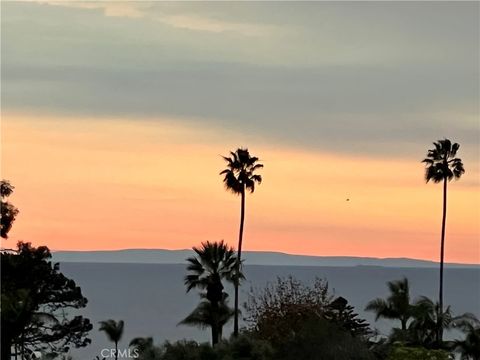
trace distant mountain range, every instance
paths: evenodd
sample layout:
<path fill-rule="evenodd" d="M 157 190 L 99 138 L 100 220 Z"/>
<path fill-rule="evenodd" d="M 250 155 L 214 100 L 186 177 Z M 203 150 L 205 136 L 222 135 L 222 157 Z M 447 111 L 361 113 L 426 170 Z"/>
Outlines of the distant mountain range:
<path fill-rule="evenodd" d="M 270 265 L 293 266 L 339 266 L 343 267 L 360 266 L 368 266 L 421 268 L 437 267 L 438 263 L 432 261 L 403 258 L 384 258 L 362 257 L 336 256 L 317 256 L 295 255 L 277 252 L 245 251 L 243 257 L 247 265 Z M 53 260 L 57 262 L 82 262 L 105 263 L 133 263 L 156 264 L 184 264 L 186 258 L 193 255 L 193 250 L 137 249 L 127 249 L 123 250 L 87 251 L 53 251 Z M 480 264 L 465 264 L 449 263 L 445 265 L 452 268 L 480 268 Z"/>

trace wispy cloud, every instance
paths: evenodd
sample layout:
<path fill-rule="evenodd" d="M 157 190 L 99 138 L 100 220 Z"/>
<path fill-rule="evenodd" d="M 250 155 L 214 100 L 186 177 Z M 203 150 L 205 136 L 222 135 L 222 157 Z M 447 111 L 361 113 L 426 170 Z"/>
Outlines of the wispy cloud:
<path fill-rule="evenodd" d="M 101 10 L 106 17 L 146 18 L 156 21 L 174 28 L 213 33 L 233 33 L 239 35 L 256 37 L 261 36 L 266 36 L 272 34 L 276 27 L 271 25 L 258 24 L 245 22 L 228 21 L 217 17 L 194 14 L 185 14 L 180 12 L 175 14 L 159 11 L 151 11 L 151 7 L 152 3 L 140 1 L 117 1 L 113 2 L 93 1 L 67 1 L 33 0 L 31 1 L 54 6 L 59 6 L 89 10 Z"/>
<path fill-rule="evenodd" d="M 196 31 L 201 31 L 217 33 L 231 32 L 246 36 L 263 36 L 271 34 L 274 30 L 274 26 L 252 24 L 252 23 L 231 22 L 205 17 L 194 15 L 170 15 L 166 16 L 162 16 L 158 17 L 158 20 L 165 24 L 169 25 L 175 28 L 186 29 Z"/>
<path fill-rule="evenodd" d="M 116 17 L 139 18 L 144 17 L 147 13 L 145 10 L 147 3 L 143 2 L 127 1 L 104 2 L 96 1 L 53 1 L 33 0 L 33 2 L 37 2 L 54 6 L 60 6 L 67 7 L 90 10 L 97 10 L 95 9 L 103 10 L 103 14 L 108 17 Z"/>

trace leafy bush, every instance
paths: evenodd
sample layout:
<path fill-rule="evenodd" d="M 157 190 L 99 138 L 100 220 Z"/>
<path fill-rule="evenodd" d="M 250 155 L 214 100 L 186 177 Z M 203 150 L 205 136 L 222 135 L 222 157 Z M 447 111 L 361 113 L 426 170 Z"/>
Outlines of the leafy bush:
<path fill-rule="evenodd" d="M 232 337 L 230 341 L 219 344 L 214 350 L 218 360 L 268 360 L 273 359 L 273 350 L 270 345 L 270 344 L 264 341 L 255 339 L 251 334 L 240 334 L 238 338 L 234 338 Z"/>
<path fill-rule="evenodd" d="M 454 358 L 447 352 L 442 350 L 431 350 L 419 347 L 394 346 L 387 360 L 449 360 Z"/>
<path fill-rule="evenodd" d="M 294 333 L 286 334 L 283 343 L 278 343 L 274 346 L 275 352 L 275 359 L 282 360 L 295 360 L 299 359 L 306 360 L 370 360 L 374 358 L 365 341 L 361 338 L 356 337 L 343 329 L 341 325 L 333 323 L 325 319 L 317 317 L 313 317 L 304 321 L 302 328 Z"/>

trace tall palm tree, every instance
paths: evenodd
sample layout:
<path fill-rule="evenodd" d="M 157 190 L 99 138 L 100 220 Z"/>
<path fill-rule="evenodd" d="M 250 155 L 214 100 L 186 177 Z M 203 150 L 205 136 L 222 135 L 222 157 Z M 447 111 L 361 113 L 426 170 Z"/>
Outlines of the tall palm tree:
<path fill-rule="evenodd" d="M 195 288 L 201 289 L 201 297 L 207 300 L 201 303 L 194 312 L 182 322 L 182 324 L 199 325 L 199 321 L 194 322 L 203 316 L 205 326 L 211 326 L 212 330 L 212 343 L 214 346 L 218 342 L 221 335 L 221 330 L 224 324 L 223 317 L 217 314 L 224 314 L 225 312 L 227 294 L 224 291 L 222 280 L 233 281 L 236 273 L 237 258 L 234 249 L 228 246 L 222 241 L 213 243 L 208 241 L 203 243 L 200 248 L 192 247 L 197 256 L 188 258 L 187 273 L 184 281 L 188 292 Z M 210 317 L 208 323 L 205 319 L 207 310 L 209 311 Z"/>
<path fill-rule="evenodd" d="M 443 205 L 442 222 L 441 235 L 440 258 L 439 300 L 439 314 L 443 314 L 443 284 L 444 262 L 444 254 L 445 234 L 446 224 L 447 202 L 447 183 L 453 179 L 459 179 L 465 172 L 463 164 L 461 159 L 455 156 L 460 146 L 458 143 L 453 143 L 447 139 L 443 139 L 433 143 L 434 149 L 428 150 L 427 156 L 422 162 L 426 164 L 425 178 L 426 182 L 432 181 L 435 183 L 443 182 Z M 440 326 L 437 336 L 437 342 L 441 344 L 443 336 L 443 328 Z"/>
<path fill-rule="evenodd" d="M 246 190 L 250 191 L 250 194 L 254 192 L 256 183 L 260 184 L 263 181 L 261 175 L 255 174 L 256 170 L 263 168 L 262 164 L 258 163 L 259 159 L 255 156 L 251 156 L 247 148 L 239 148 L 234 152 L 230 152 L 230 157 L 222 157 L 227 163 L 227 168 L 219 173 L 224 176 L 223 182 L 227 190 L 241 197 L 241 205 L 240 222 L 238 246 L 237 250 L 238 254 L 236 270 L 237 275 L 241 273 L 241 260 L 243 236 L 245 212 L 245 200 Z M 234 305 L 235 312 L 234 317 L 234 336 L 238 336 L 239 290 L 240 277 L 237 277 L 234 282 L 234 288 L 235 292 Z"/>
<path fill-rule="evenodd" d="M 115 360 L 119 359 L 118 358 L 118 343 L 121 339 L 124 329 L 124 322 L 125 321 L 121 320 L 117 322 L 111 319 L 105 321 L 101 321 L 99 331 L 104 331 L 111 342 L 114 342 L 115 346 Z"/>
<path fill-rule="evenodd" d="M 373 300 L 368 303 L 365 309 L 367 311 L 374 311 L 376 314 L 376 320 L 383 318 L 397 320 L 401 321 L 401 329 L 403 333 L 407 330 L 407 324 L 412 315 L 413 308 L 410 302 L 409 283 L 407 278 L 403 278 L 402 280 L 388 282 L 387 285 L 390 291 L 390 295 L 386 299 L 378 298 Z"/>

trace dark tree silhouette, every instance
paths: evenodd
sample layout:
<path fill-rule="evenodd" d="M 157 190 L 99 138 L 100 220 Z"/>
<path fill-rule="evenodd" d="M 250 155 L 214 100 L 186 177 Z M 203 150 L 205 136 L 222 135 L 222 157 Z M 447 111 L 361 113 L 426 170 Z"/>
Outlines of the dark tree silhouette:
<path fill-rule="evenodd" d="M 474 326 L 479 324 L 478 320 L 472 313 L 465 313 L 458 316 L 454 316 L 451 310 L 450 306 L 446 306 L 441 314 L 439 310 L 439 303 L 433 301 L 427 297 L 423 296 L 414 302 L 412 320 L 408 328 L 408 334 L 406 338 L 408 345 L 419 346 L 430 349 L 442 348 L 447 349 L 451 347 L 449 342 L 443 342 L 439 344 L 437 340 L 438 328 L 446 329 L 459 328 L 463 328 L 467 326 Z"/>
<path fill-rule="evenodd" d="M 254 192 L 256 183 L 260 184 L 263 181 L 261 175 L 255 174 L 256 170 L 263 168 L 262 164 L 258 163 L 259 159 L 250 155 L 248 149 L 239 148 L 234 152 L 230 152 L 231 157 L 222 157 L 227 163 L 227 168 L 219 174 L 224 176 L 223 182 L 227 190 L 241 197 L 241 207 L 238 249 L 238 255 L 236 271 L 239 275 L 241 271 L 241 261 L 245 211 L 245 195 L 247 189 L 250 193 Z M 234 336 L 238 336 L 239 292 L 239 288 L 240 278 L 236 278 L 234 282 L 234 288 L 235 292 L 234 303 L 235 314 L 234 315 Z"/>
<path fill-rule="evenodd" d="M 6 239 L 8 238 L 8 234 L 19 211 L 17 208 L 7 201 L 7 199 L 13 192 L 14 186 L 12 186 L 8 180 L 2 180 L 0 183 L 1 210 L 0 227 L 0 236 Z"/>
<path fill-rule="evenodd" d="M 184 320 L 180 323 L 191 325 L 211 326 L 212 330 L 212 345 L 217 344 L 221 335 L 223 325 L 228 321 L 231 316 L 231 312 L 226 304 L 227 295 L 224 291 L 222 280 L 233 281 L 236 271 L 237 258 L 233 249 L 229 247 L 222 241 L 213 243 L 208 241 L 203 243 L 200 248 L 192 247 L 197 256 L 186 259 L 188 263 L 187 268 L 188 273 L 185 277 L 185 284 L 188 292 L 195 288 L 202 290 L 201 297 L 207 300 L 203 302 Z"/>
<path fill-rule="evenodd" d="M 339 297 L 332 301 L 332 297 L 329 293 L 327 282 L 317 278 L 311 286 L 304 284 L 291 276 L 286 278 L 277 278 L 276 283 L 269 284 L 261 291 L 252 289 L 245 305 L 248 315 L 247 322 L 249 326 L 247 334 L 251 334 L 254 339 L 268 342 L 272 346 L 274 353 L 273 359 L 373 359 L 368 350 L 367 339 L 369 332 L 365 327 L 365 321 L 358 318 L 346 299 Z"/>
<path fill-rule="evenodd" d="M 118 358 L 118 343 L 121 339 L 123 335 L 124 327 L 124 320 L 117 321 L 110 319 L 105 321 L 101 321 L 100 324 L 99 331 L 104 331 L 110 341 L 114 343 L 115 347 L 115 360 L 119 359 Z"/>
<path fill-rule="evenodd" d="M 352 305 L 348 304 L 348 300 L 342 297 L 338 297 L 328 305 L 325 310 L 324 317 L 328 320 L 341 326 L 345 330 L 349 332 L 353 336 L 366 336 L 371 334 L 369 326 L 365 319 L 361 319 L 357 313 Z"/>
<path fill-rule="evenodd" d="M 401 328 L 402 332 L 406 332 L 408 320 L 412 317 L 413 307 L 410 302 L 409 283 L 407 278 L 403 278 L 402 280 L 388 282 L 387 285 L 390 291 L 390 294 L 387 299 L 378 298 L 373 300 L 368 303 L 365 309 L 367 311 L 374 311 L 376 315 L 376 320 L 383 318 L 395 320 L 399 320 L 401 324 Z"/>
<path fill-rule="evenodd" d="M 446 226 L 447 202 L 447 183 L 453 179 L 459 179 L 465 172 L 463 164 L 461 159 L 456 157 L 457 152 L 460 146 L 458 143 L 453 143 L 447 139 L 443 139 L 433 143 L 434 149 L 428 150 L 427 156 L 422 162 L 426 164 L 425 178 L 426 182 L 432 181 L 435 183 L 443 182 L 443 201 L 442 224 L 441 235 L 440 258 L 439 300 L 439 314 L 443 314 L 443 293 L 444 259 L 445 232 Z M 440 326 L 437 336 L 437 342 L 441 344 L 443 336 L 443 328 Z"/>
<path fill-rule="evenodd" d="M 196 326 L 202 329 L 209 327 L 211 328 L 212 338 L 212 345 L 216 345 L 222 337 L 223 333 L 223 328 L 233 316 L 234 312 L 235 311 L 228 306 L 228 295 L 223 292 L 223 299 L 217 303 L 209 301 L 203 301 L 183 320 L 178 324 Z"/>
<path fill-rule="evenodd" d="M 151 337 L 142 338 L 141 336 L 136 338 L 132 339 L 129 345 L 130 348 L 133 348 L 134 354 L 133 352 L 133 357 L 135 357 L 139 360 L 156 360 L 161 358 L 161 349 L 154 345 L 153 338 Z"/>
<path fill-rule="evenodd" d="M 86 336 L 92 327 L 91 322 L 79 315 L 72 317 L 68 316 L 67 310 L 84 308 L 88 300 L 82 295 L 81 290 L 74 281 L 64 276 L 59 270 L 59 263 L 52 264 L 50 260 L 51 256 L 49 249 L 43 246 L 36 248 L 32 247 L 30 243 L 19 242 L 17 251 L 4 251 L 1 255 L 1 302 L 2 306 L 1 327 L 1 359 L 10 359 L 12 346 L 16 348 L 15 353 L 24 356 L 34 351 L 40 351 L 55 354 L 67 352 L 71 346 L 78 347 L 85 347 L 91 342 Z"/>
<path fill-rule="evenodd" d="M 455 350 L 460 354 L 462 360 L 480 360 L 480 326 L 467 323 L 461 327 L 465 334 L 465 340 L 456 340 L 454 343 Z"/>

